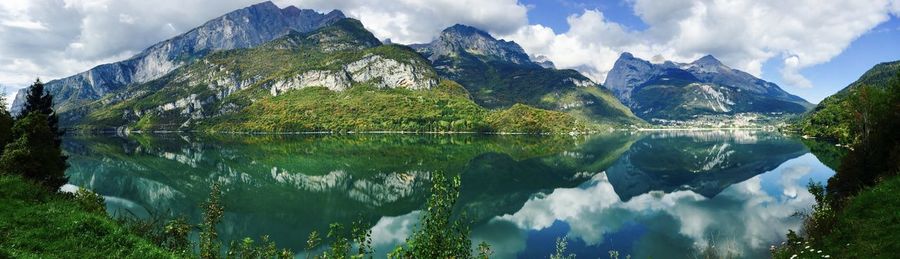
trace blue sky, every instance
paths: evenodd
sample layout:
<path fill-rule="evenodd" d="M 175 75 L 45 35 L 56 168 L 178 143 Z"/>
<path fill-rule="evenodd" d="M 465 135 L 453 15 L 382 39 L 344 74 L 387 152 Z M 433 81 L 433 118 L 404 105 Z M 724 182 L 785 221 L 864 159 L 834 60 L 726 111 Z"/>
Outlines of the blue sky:
<path fill-rule="evenodd" d="M 877 63 L 900 60 L 900 20 L 893 15 L 889 20 L 880 24 L 857 39 L 852 41 L 848 47 L 829 61 L 801 69 L 800 74 L 811 81 L 812 87 L 795 87 L 785 82 L 780 71 L 785 67 L 779 58 L 772 58 L 763 64 L 761 76 L 765 80 L 774 82 L 789 92 L 802 97 L 811 102 L 817 103 L 826 97 L 838 91 L 857 79 L 867 70 Z M 631 30 L 640 31 L 647 30 L 648 26 L 635 14 L 632 4 L 624 0 L 521 0 L 529 8 L 528 19 L 530 24 L 539 24 L 552 28 L 556 33 L 569 31 L 568 17 L 574 15 L 580 15 L 586 10 L 597 10 L 603 13 L 607 21 L 618 23 Z"/>

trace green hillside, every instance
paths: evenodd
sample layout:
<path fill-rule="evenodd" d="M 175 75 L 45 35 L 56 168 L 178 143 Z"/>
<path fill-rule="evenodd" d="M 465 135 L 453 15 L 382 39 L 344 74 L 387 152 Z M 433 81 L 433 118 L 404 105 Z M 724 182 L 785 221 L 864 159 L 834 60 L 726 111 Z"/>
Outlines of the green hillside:
<path fill-rule="evenodd" d="M 900 74 L 900 60 L 876 65 L 865 73 L 856 81 L 837 93 L 825 99 L 802 119 L 797 126 L 804 135 L 836 141 L 843 143 L 852 143 L 858 138 L 852 132 L 854 113 L 859 105 L 852 103 L 877 94 L 872 91 L 883 91 L 888 89 L 891 79 Z M 862 89 L 868 87 L 866 94 Z"/>

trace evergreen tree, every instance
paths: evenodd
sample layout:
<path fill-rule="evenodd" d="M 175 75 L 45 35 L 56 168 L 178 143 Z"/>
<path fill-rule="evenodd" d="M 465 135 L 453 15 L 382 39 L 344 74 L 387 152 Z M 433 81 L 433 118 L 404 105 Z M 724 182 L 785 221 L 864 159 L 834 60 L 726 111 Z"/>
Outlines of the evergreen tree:
<path fill-rule="evenodd" d="M 14 121 L 10 113 L 5 109 L 0 108 L 0 156 L 2 156 L 4 148 L 8 143 L 12 141 L 13 137 L 12 133 L 12 129 Z M 0 94 L 0 106 L 5 106 L 5 95 Z"/>
<path fill-rule="evenodd" d="M 17 120 L 14 125 L 12 131 L 16 138 L 13 142 L 6 145 L 5 151 L 0 159 L 0 171 L 21 175 L 28 179 L 31 179 L 45 186 L 49 189 L 55 191 L 67 182 L 65 174 L 66 166 L 66 156 L 64 156 L 57 140 L 58 134 L 52 131 L 49 125 L 47 115 L 35 112 L 27 115 Z"/>
<path fill-rule="evenodd" d="M 18 116 L 21 118 L 33 113 L 38 113 L 46 115 L 48 124 L 52 132 L 56 133 L 54 139 L 59 145 L 63 132 L 59 130 L 58 123 L 58 117 L 52 107 L 53 97 L 50 93 L 45 92 L 44 85 L 39 78 L 30 86 L 25 99 L 25 103 L 21 112 Z"/>

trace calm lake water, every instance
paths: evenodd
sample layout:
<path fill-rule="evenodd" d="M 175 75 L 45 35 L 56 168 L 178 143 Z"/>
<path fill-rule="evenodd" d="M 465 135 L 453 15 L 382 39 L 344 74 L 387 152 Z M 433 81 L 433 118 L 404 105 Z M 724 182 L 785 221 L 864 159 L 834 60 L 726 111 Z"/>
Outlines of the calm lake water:
<path fill-rule="evenodd" d="M 110 213 L 186 215 L 197 223 L 202 215 L 198 207 L 208 196 L 210 186 L 217 182 L 223 185 L 226 210 L 219 237 L 229 240 L 268 235 L 281 246 L 301 252 L 311 231 L 327 232 L 329 223 L 348 223 L 360 219 L 373 225 L 372 234 L 377 256 L 381 258 L 413 230 L 429 193 L 431 176 L 437 172 L 461 176 L 462 185 L 458 208 L 473 220 L 472 237 L 475 242 L 485 241 L 492 246 L 495 258 L 546 258 L 554 251 L 556 237 L 568 236 L 570 251 L 580 258 L 607 258 L 610 249 L 635 258 L 690 258 L 709 247 L 744 258 L 768 257 L 769 245 L 782 242 L 787 229 L 797 229 L 802 221 L 792 214 L 809 208 L 814 200 L 804 187 L 811 181 L 824 181 L 835 172 L 822 161 L 833 161 L 837 155 L 809 150 L 829 150 L 829 145 L 809 142 L 771 132 L 735 131 L 670 131 L 646 133 L 627 133 L 592 136 L 395 135 L 376 134 L 263 136 L 225 135 L 203 136 L 185 135 L 78 136 L 65 139 L 64 146 L 70 156 L 68 174 L 72 185 L 89 188 L 105 196 Z"/>

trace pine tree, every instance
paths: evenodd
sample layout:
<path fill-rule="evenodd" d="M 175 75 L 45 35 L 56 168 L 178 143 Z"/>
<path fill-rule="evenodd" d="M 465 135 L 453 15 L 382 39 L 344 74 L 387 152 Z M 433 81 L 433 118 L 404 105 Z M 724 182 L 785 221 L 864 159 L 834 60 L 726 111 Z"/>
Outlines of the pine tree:
<path fill-rule="evenodd" d="M 61 144 L 61 137 L 63 132 L 59 130 L 58 121 L 58 117 L 52 107 L 53 97 L 50 93 L 45 92 L 44 85 L 39 78 L 29 87 L 28 93 L 25 98 L 25 103 L 21 112 L 19 115 L 20 118 L 24 117 L 32 113 L 38 113 L 46 115 L 48 124 L 52 132 L 56 132 L 55 140 L 57 144 Z"/>
<path fill-rule="evenodd" d="M 12 130 L 13 134 L 17 138 L 6 146 L 5 151 L 0 159 L 0 171 L 21 175 L 26 178 L 37 182 L 54 191 L 58 189 L 68 181 L 65 175 L 66 166 L 66 159 L 56 139 L 58 135 L 49 128 L 48 116 L 40 113 L 32 113 L 17 120 Z"/>
<path fill-rule="evenodd" d="M 12 129 L 14 121 L 10 113 L 5 109 L 0 109 L 0 156 L 2 156 L 4 148 L 7 144 L 13 140 Z M 5 106 L 5 95 L 0 94 L 0 106 Z"/>
<path fill-rule="evenodd" d="M 25 99 L 25 104 L 21 113 L 12 126 L 9 142 L 5 147 L 0 158 L 0 171 L 17 174 L 42 184 L 48 188 L 55 191 L 67 182 L 65 174 L 67 157 L 62 153 L 61 146 L 62 133 L 58 130 L 58 118 L 52 107 L 52 95 L 45 93 L 43 84 L 39 79 L 30 87 Z M 2 115 L 0 115 L 0 128 L 3 122 Z"/>

